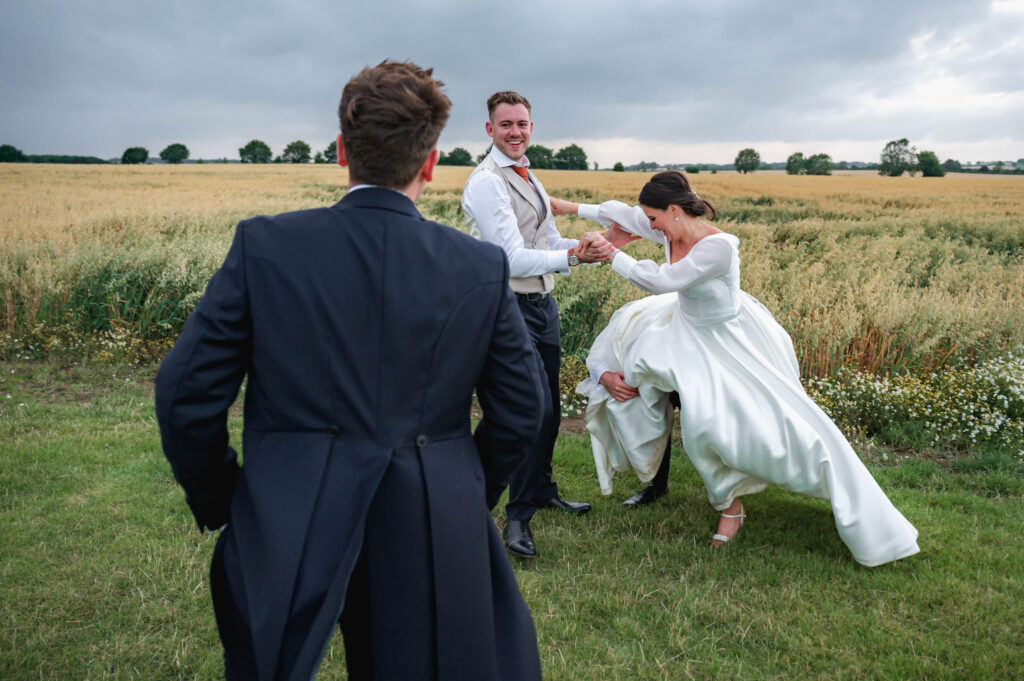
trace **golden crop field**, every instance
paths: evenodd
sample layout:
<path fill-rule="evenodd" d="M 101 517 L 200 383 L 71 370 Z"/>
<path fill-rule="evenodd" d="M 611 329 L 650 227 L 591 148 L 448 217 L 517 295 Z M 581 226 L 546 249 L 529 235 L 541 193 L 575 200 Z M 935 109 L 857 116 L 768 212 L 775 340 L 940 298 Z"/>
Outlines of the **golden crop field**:
<path fill-rule="evenodd" d="M 818 178 L 763 171 L 747 175 L 725 173 L 692 175 L 693 187 L 719 209 L 719 226 L 740 236 L 743 288 L 763 301 L 793 336 L 805 375 L 829 375 L 845 365 L 877 373 L 926 371 L 956 360 L 976 361 L 1024 345 L 1024 176 L 949 175 L 943 178 L 885 178 L 866 171 Z M 173 339 L 226 251 L 235 222 L 247 216 L 330 204 L 342 197 L 348 174 L 338 166 L 292 165 L 73 166 L 2 164 L 0 176 L 0 357 L 72 353 L 75 335 L 104 334 L 128 344 L 144 341 L 162 349 Z M 583 356 L 593 336 L 622 302 L 644 295 L 605 267 L 581 268 L 557 284 L 567 355 Z M 550 194 L 588 203 L 611 198 L 633 201 L 648 173 L 538 171 Z M 418 207 L 428 217 L 461 227 L 460 191 L 471 168 L 440 168 Z M 558 220 L 562 232 L 573 237 L 597 226 L 572 216 Z M 642 257 L 661 257 L 655 245 L 639 243 L 628 248 Z"/>

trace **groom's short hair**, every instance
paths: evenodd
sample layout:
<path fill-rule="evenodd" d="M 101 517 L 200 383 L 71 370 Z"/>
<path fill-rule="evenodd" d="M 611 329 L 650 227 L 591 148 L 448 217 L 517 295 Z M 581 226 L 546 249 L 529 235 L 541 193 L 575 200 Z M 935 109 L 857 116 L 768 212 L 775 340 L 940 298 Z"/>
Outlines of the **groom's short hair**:
<path fill-rule="evenodd" d="M 441 89 L 445 83 L 432 78 L 432 69 L 424 69 L 410 62 L 397 62 L 386 60 L 374 67 L 367 67 L 349 81 L 344 88 L 339 106 L 339 118 L 346 159 L 352 176 L 362 182 L 394 188 L 404 188 L 411 183 L 433 149 L 448 119 L 451 102 Z"/>
<path fill-rule="evenodd" d="M 499 91 L 490 96 L 487 101 L 488 117 L 493 118 L 494 112 L 498 105 L 504 103 L 512 105 L 521 104 L 525 106 L 528 112 L 532 113 L 531 105 L 527 99 L 515 91 Z"/>

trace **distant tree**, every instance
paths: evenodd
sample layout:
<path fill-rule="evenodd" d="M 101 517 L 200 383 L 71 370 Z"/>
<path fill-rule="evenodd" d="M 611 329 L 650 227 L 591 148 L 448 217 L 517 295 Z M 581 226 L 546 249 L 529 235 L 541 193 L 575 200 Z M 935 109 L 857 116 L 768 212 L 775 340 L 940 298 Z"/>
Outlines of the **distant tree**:
<path fill-rule="evenodd" d="M 626 170 L 625 169 L 624 165 L 620 162 L 616 162 L 613 167 L 612 170 L 615 172 L 623 172 Z"/>
<path fill-rule="evenodd" d="M 700 171 L 700 167 L 696 165 L 688 165 L 684 167 L 684 171 L 689 174 L 698 174 Z"/>
<path fill-rule="evenodd" d="M 598 163 L 599 162 L 595 161 L 593 163 L 593 170 L 596 171 L 599 169 Z"/>
<path fill-rule="evenodd" d="M 823 153 L 819 153 L 808 157 L 805 162 L 806 172 L 809 175 L 831 175 L 832 167 L 832 161 L 830 155 Z"/>
<path fill-rule="evenodd" d="M 25 155 L 25 161 L 31 163 L 62 164 L 106 164 L 108 161 L 96 157 L 86 156 L 52 155 L 48 154 L 44 155 Z"/>
<path fill-rule="evenodd" d="M 661 166 L 656 162 L 650 162 L 642 161 L 636 166 L 639 171 L 654 171 Z"/>
<path fill-rule="evenodd" d="M 912 175 L 917 171 L 917 158 L 916 149 L 911 147 L 907 138 L 888 142 L 882 152 L 878 166 L 878 171 L 880 175 L 895 177 L 901 176 L 904 172 L 908 172 Z"/>
<path fill-rule="evenodd" d="M 993 168 L 994 172 L 1002 172 L 1004 168 L 1005 165 L 1003 161 L 1000 161 L 996 162 Z"/>
<path fill-rule="evenodd" d="M 189 151 L 185 145 L 180 143 L 173 143 L 164 148 L 159 155 L 161 159 L 168 163 L 175 164 L 180 164 L 189 157 Z"/>
<path fill-rule="evenodd" d="M 945 167 L 941 164 L 936 154 L 931 151 L 922 151 L 917 154 L 918 165 L 924 177 L 941 177 L 945 175 L 946 171 Z"/>
<path fill-rule="evenodd" d="M 554 157 L 554 166 L 559 169 L 570 170 L 587 170 L 589 166 L 584 150 L 575 144 L 572 144 L 559 150 Z"/>
<path fill-rule="evenodd" d="M 746 148 L 739 151 L 734 163 L 735 167 L 737 171 L 744 174 L 753 172 L 759 168 L 761 160 L 757 151 L 751 148 Z"/>
<path fill-rule="evenodd" d="M 946 171 L 953 172 L 957 172 L 962 170 L 962 165 L 959 161 L 952 159 L 948 159 L 943 162 L 943 166 Z"/>
<path fill-rule="evenodd" d="M 26 162 L 26 156 L 20 149 L 8 144 L 0 145 L 0 162 L 7 163 Z"/>
<path fill-rule="evenodd" d="M 313 161 L 314 164 L 325 164 L 326 160 L 324 155 L 322 151 L 318 151 L 314 154 Z"/>
<path fill-rule="evenodd" d="M 475 158 L 477 164 L 481 163 L 489 154 L 493 145 L 488 145 L 488 147 L 480 154 Z"/>
<path fill-rule="evenodd" d="M 328 147 L 324 150 L 323 155 L 327 163 L 333 164 L 337 163 L 337 140 L 332 140 Z"/>
<path fill-rule="evenodd" d="M 979 172 L 986 173 L 990 172 L 990 169 L 988 165 L 983 165 L 979 167 Z"/>
<path fill-rule="evenodd" d="M 121 158 L 121 164 L 144 164 L 148 159 L 149 154 L 148 150 L 142 147 L 132 147 L 125 150 Z"/>
<path fill-rule="evenodd" d="M 239 149 L 239 154 L 240 158 L 243 163 L 270 163 L 273 157 L 270 147 L 264 142 L 254 138 L 243 147 Z"/>
<path fill-rule="evenodd" d="M 802 152 L 795 152 L 788 157 L 785 168 L 786 173 L 792 175 L 799 175 L 806 174 L 807 170 L 807 164 Z"/>
<path fill-rule="evenodd" d="M 528 156 L 530 163 L 532 169 L 551 169 L 555 167 L 554 152 L 548 147 L 541 145 L 531 145 L 528 150 Z"/>
<path fill-rule="evenodd" d="M 311 148 L 306 142 L 299 140 L 291 142 L 287 145 L 281 157 L 282 162 L 295 164 L 300 163 L 308 163 L 311 158 Z"/>
<path fill-rule="evenodd" d="M 461 166 L 473 166 L 474 164 L 471 153 L 467 150 L 461 147 L 457 147 L 448 154 L 442 154 L 442 160 L 438 162 L 440 165 Z"/>
<path fill-rule="evenodd" d="M 841 170 L 846 170 L 850 168 L 849 163 L 846 161 L 841 161 L 836 164 L 836 169 Z"/>

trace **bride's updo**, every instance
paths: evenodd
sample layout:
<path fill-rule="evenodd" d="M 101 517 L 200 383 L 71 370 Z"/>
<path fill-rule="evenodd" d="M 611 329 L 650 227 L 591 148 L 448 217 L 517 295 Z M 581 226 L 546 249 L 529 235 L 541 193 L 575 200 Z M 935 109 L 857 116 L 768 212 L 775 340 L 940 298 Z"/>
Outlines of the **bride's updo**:
<path fill-rule="evenodd" d="M 714 207 L 692 190 L 685 174 L 679 171 L 665 171 L 656 174 L 645 184 L 639 195 L 638 202 L 643 205 L 662 210 L 673 204 L 679 206 L 689 215 L 698 217 L 710 215 L 709 219 L 714 220 L 718 217 Z"/>

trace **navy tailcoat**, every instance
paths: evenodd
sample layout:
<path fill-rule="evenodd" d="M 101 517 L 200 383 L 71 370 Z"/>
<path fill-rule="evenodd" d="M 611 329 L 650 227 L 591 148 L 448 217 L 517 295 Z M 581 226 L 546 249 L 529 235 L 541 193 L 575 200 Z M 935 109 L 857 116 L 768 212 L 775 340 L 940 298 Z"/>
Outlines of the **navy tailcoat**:
<path fill-rule="evenodd" d="M 157 374 L 156 404 L 164 451 L 200 528 L 227 526 L 217 542 L 211 567 L 211 590 L 229 678 L 306 680 L 315 674 L 334 627 L 340 618 L 351 679 L 540 680 L 536 633 L 489 511 L 535 439 L 542 411 L 542 379 L 517 305 L 508 285 L 508 265 L 502 250 L 422 217 L 405 194 L 375 186 L 353 191 L 332 207 L 248 219 L 238 224 L 230 250 Z M 228 442 L 227 413 L 246 377 L 242 466 Z M 470 409 L 475 389 L 484 416 L 472 433 Z"/>

